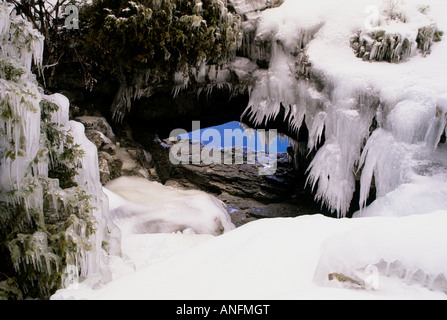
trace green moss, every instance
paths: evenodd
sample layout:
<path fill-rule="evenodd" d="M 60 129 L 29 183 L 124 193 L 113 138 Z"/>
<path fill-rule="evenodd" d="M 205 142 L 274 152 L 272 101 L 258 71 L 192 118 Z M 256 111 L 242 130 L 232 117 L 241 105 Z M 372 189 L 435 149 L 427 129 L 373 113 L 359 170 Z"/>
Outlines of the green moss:
<path fill-rule="evenodd" d="M 5 120 L 13 119 L 14 118 L 14 114 L 11 106 L 10 105 L 7 100 L 0 100 L 0 106 L 1 118 Z"/>
<path fill-rule="evenodd" d="M 42 133 L 45 137 L 45 147 L 41 151 L 47 151 L 50 159 L 50 163 L 49 178 L 58 179 L 60 184 L 63 189 L 78 186 L 74 179 L 78 172 L 77 170 L 81 167 L 81 159 L 84 157 L 85 153 L 78 144 L 75 144 L 73 137 L 69 131 L 63 130 L 60 128 L 59 124 L 51 122 L 51 115 L 59 110 L 59 107 L 55 104 L 44 99 L 40 102 L 41 108 L 41 129 Z M 35 161 L 39 161 L 43 156 L 42 153 L 38 153 Z"/>
<path fill-rule="evenodd" d="M 434 42 L 438 42 L 442 40 L 442 35 L 443 37 L 444 33 L 443 31 L 436 30 L 438 31 L 435 31 L 433 39 Z"/>
<path fill-rule="evenodd" d="M 97 57 L 102 67 L 113 72 L 118 70 L 121 64 L 124 64 L 125 70 L 131 72 L 141 68 L 159 69 L 167 73 L 176 71 L 183 65 L 196 65 L 204 59 L 212 63 L 221 63 L 226 61 L 235 53 L 231 50 L 241 42 L 240 17 L 226 12 L 223 2 L 215 0 L 203 0 L 202 10 L 198 10 L 194 1 L 173 0 L 171 1 L 108 1 L 94 1 L 92 6 L 86 7 L 82 15 L 88 25 L 86 34 L 84 38 L 84 49 L 93 56 Z"/>

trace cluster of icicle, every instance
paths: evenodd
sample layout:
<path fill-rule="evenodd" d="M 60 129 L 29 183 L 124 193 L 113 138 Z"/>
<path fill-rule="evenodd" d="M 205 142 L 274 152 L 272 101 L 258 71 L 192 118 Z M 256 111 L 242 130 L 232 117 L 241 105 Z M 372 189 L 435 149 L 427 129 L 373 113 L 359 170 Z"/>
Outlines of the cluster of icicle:
<path fill-rule="evenodd" d="M 210 95 L 213 90 L 226 88 L 231 92 L 235 93 L 239 90 L 244 90 L 239 86 L 233 86 L 232 81 L 231 74 L 227 67 L 231 61 L 217 65 L 207 63 L 206 58 L 194 65 L 191 65 L 175 72 L 172 78 L 173 83 L 172 92 L 174 98 L 182 91 L 193 85 L 197 88 L 198 95 L 204 92 Z M 143 97 L 149 97 L 154 93 L 154 89 L 150 84 L 159 82 L 165 76 L 154 70 L 148 69 L 144 69 L 133 74 L 133 78 L 129 81 L 121 74 L 118 74 L 118 79 L 121 85 L 111 106 L 113 118 L 116 122 L 122 122 L 126 113 L 130 111 L 132 102 L 140 99 Z M 200 27 L 202 24 L 206 25 L 207 21 L 202 19 L 203 10 L 204 10 L 202 1 L 194 0 L 193 15 L 184 15 L 179 20 L 186 24 L 190 24 L 194 28 Z M 238 16 L 234 15 L 228 10 L 226 2 L 216 1 L 219 6 L 221 23 L 232 25 L 237 22 Z M 147 11 L 147 16 L 150 17 L 151 9 L 145 8 L 133 2 L 129 2 L 130 7 Z M 117 18 L 114 14 L 109 14 L 107 18 L 125 23 L 128 19 L 123 17 Z M 157 0 L 151 1 L 151 7 L 155 9 L 161 8 L 163 1 Z M 241 38 L 234 51 L 239 49 Z M 221 36 L 216 33 L 216 37 Z M 124 9 L 130 11 L 129 8 Z"/>
<path fill-rule="evenodd" d="M 368 32 L 360 30 L 351 38 L 351 46 L 357 56 L 365 61 L 385 61 L 393 63 L 398 63 L 406 60 L 417 52 L 418 48 L 423 56 L 429 53 L 432 45 L 434 41 L 438 41 L 439 33 L 435 23 L 418 29 L 413 38 L 405 37 L 398 33 L 388 33 L 384 30 L 379 29 Z"/>
<path fill-rule="evenodd" d="M 15 16 L 12 6 L 1 2 L 0 11 L 0 27 L 1 61 L 5 66 L 2 70 L 0 92 L 0 98 L 3 104 L 12 108 L 11 113 L 16 117 L 2 117 L 2 126 L 6 130 L 1 142 L 2 152 L 4 154 L 9 143 L 15 148 L 9 158 L 3 157 L 1 169 L 1 186 L 3 190 L 13 186 L 19 186 L 28 170 L 29 166 L 36 156 L 39 149 L 40 127 L 40 105 L 41 95 L 39 89 L 30 72 L 32 60 L 40 66 L 43 52 L 43 37 L 36 32 L 22 19 Z M 16 74 L 6 75 L 8 68 L 12 73 L 14 68 Z M 22 154 L 25 149 L 27 154 Z M 9 63 L 9 68 L 5 65 Z"/>
<path fill-rule="evenodd" d="M 365 34 L 360 29 L 351 39 L 351 46 L 354 50 L 356 56 L 366 61 L 386 61 L 396 63 L 403 61 L 410 57 L 415 47 L 411 41 L 407 37 L 403 37 L 399 34 L 388 34 L 383 30 L 375 31 Z"/>
<path fill-rule="evenodd" d="M 189 87 L 194 86 L 198 95 L 203 93 L 210 95 L 215 90 L 225 89 L 234 94 L 240 91 L 244 91 L 247 86 L 243 83 L 233 83 L 232 77 L 233 61 L 222 65 L 208 64 L 204 60 L 195 67 L 191 67 L 185 71 L 178 71 L 174 73 L 173 78 L 172 94 L 173 98 L 177 97 L 179 93 Z M 149 97 L 154 93 L 154 89 L 148 84 L 157 77 L 152 70 L 148 69 L 134 74 L 131 84 L 127 84 L 125 79 L 121 78 L 121 85 L 112 104 L 112 111 L 113 119 L 117 122 L 122 122 L 125 116 L 131 110 L 132 101 L 136 101 L 144 97 Z"/>
<path fill-rule="evenodd" d="M 369 196 L 371 186 L 374 182 L 378 196 L 384 195 L 406 181 L 409 167 L 415 154 L 425 154 L 421 146 L 430 146 L 433 150 L 439 142 L 445 127 L 445 108 L 447 104 L 440 102 L 436 117 L 431 106 L 425 106 L 420 103 L 411 101 L 403 101 L 389 114 L 388 107 L 383 105 L 377 92 L 369 88 L 351 87 L 342 83 L 333 83 L 320 71 L 310 68 L 307 72 L 311 80 L 301 76 L 301 63 L 296 62 L 305 55 L 306 48 L 323 24 L 317 20 L 312 24 L 305 25 L 294 33 L 296 39 L 289 38 L 269 25 L 272 21 L 261 19 L 258 24 L 256 38 L 271 42 L 271 56 L 268 69 L 260 69 L 255 72 L 255 83 L 250 92 L 250 100 L 243 116 L 247 115 L 256 126 L 276 118 L 283 111 L 290 128 L 297 132 L 305 124 L 309 132 L 307 152 L 318 151 L 307 169 L 307 182 L 314 190 L 316 199 L 326 206 L 339 217 L 343 217 L 349 211 L 359 176 L 361 184 L 360 207 L 365 206 Z M 405 122 L 408 117 L 413 113 L 412 123 Z M 316 150 L 324 139 L 323 147 Z"/>
<path fill-rule="evenodd" d="M 24 20 L 16 17 L 11 17 L 12 6 L 2 5 L 0 12 L 0 34 L 2 46 L 1 47 L 3 57 L 14 57 L 18 58 L 25 69 L 30 70 L 32 62 L 37 66 L 41 65 L 43 53 L 43 38 L 38 31 L 30 27 L 28 23 Z M 13 41 L 8 42 L 6 38 L 10 32 L 10 28 L 21 31 L 20 37 L 15 37 Z"/>
<path fill-rule="evenodd" d="M 68 120 L 69 103 L 67 98 L 59 94 L 48 96 L 43 94 L 31 70 L 32 62 L 40 68 L 42 60 L 44 38 L 27 21 L 16 15 L 12 5 L 1 1 L 0 6 L 0 42 L 1 46 L 0 57 L 0 101 L 2 108 L 2 116 L 0 121 L 0 200 L 12 206 L 23 205 L 29 217 L 24 220 L 30 220 L 29 211 L 39 212 L 41 221 L 45 221 L 44 203 L 44 196 L 52 196 L 55 213 L 77 207 L 76 200 L 80 190 L 91 196 L 88 205 L 93 208 L 93 218 L 99 231 L 88 238 L 81 237 L 85 232 L 86 222 L 71 214 L 71 225 L 65 232 L 65 237 L 78 244 L 81 249 L 75 252 L 68 252 L 65 258 L 83 277 L 105 273 L 106 267 L 103 259 L 105 255 L 102 245 L 103 241 L 111 241 L 107 232 L 107 219 L 108 203 L 100 182 L 96 147 L 85 137 L 83 124 Z M 59 130 L 68 132 L 73 138 L 73 143 L 79 145 L 86 155 L 81 160 L 81 166 L 75 179 L 79 188 L 61 189 L 57 180 L 48 178 L 49 167 L 51 163 L 46 137 L 41 131 L 41 104 L 44 100 L 59 107 L 51 115 L 50 122 L 54 123 Z M 60 265 L 61 257 L 57 257 L 49 251 L 47 234 L 38 229 L 31 237 L 26 239 L 29 250 L 24 254 L 17 251 L 17 247 L 11 247 L 11 253 L 16 271 L 21 270 L 20 264 L 32 264 L 38 271 L 45 267 L 49 274 L 51 264 L 56 265 L 57 270 L 64 270 L 67 266 Z M 24 235 L 19 234 L 15 243 L 25 242 Z M 26 225 L 30 221 L 22 221 Z"/>

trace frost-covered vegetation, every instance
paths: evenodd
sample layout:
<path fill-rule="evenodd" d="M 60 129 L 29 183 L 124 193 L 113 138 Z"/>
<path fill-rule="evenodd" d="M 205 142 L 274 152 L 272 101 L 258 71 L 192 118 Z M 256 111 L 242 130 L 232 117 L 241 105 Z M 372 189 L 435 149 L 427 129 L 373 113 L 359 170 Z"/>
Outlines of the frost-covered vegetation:
<path fill-rule="evenodd" d="M 216 0 L 191 1 L 179 0 L 156 0 L 128 1 L 114 0 L 112 1 L 93 1 L 92 6 L 85 6 L 81 16 L 85 25 L 86 33 L 83 39 L 84 52 L 108 72 L 116 77 L 121 85 L 112 107 L 116 119 L 120 121 L 131 106 L 131 101 L 145 95 L 150 95 L 158 84 L 175 82 L 177 87 L 183 88 L 189 85 L 207 65 L 221 65 L 228 62 L 235 55 L 242 38 L 239 16 L 229 12 L 224 1 Z"/>
<path fill-rule="evenodd" d="M 104 237 L 94 235 L 98 227 L 103 229 L 101 195 L 98 191 L 99 181 L 95 176 L 86 176 L 91 165 L 94 174 L 96 156 L 82 140 L 83 131 L 68 119 L 68 99 L 58 94 L 46 96 L 31 72 L 31 66 L 41 67 L 43 48 L 43 37 L 27 21 L 16 15 L 11 5 L 1 2 L 0 7 L 0 112 L 0 264 L 0 299 L 47 298 L 57 289 L 69 284 L 71 277 L 85 276 L 99 271 L 99 245 Z"/>
<path fill-rule="evenodd" d="M 376 26 L 371 25 L 369 29 L 365 30 L 361 29 L 351 38 L 351 46 L 354 50 L 356 56 L 366 61 L 385 61 L 393 63 L 398 63 L 404 61 L 419 52 L 424 56 L 430 53 L 433 42 L 437 42 L 441 40 L 443 32 L 437 29 L 437 24 L 427 17 L 427 13 L 430 9 L 430 5 L 420 6 L 407 13 L 408 8 L 403 8 L 405 2 L 394 0 L 383 1 L 381 8 L 381 15 L 377 11 Z"/>

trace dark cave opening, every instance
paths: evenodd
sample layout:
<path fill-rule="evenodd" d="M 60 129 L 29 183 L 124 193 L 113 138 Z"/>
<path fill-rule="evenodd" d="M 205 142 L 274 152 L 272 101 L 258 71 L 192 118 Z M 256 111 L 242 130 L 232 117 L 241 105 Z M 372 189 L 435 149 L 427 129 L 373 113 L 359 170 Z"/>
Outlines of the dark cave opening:
<path fill-rule="evenodd" d="M 300 212 L 308 214 L 315 213 L 321 213 L 327 216 L 335 217 L 336 213 L 331 212 L 328 208 L 315 200 L 313 191 L 306 183 L 307 175 L 306 171 L 316 152 L 324 143 L 324 134 L 316 149 L 310 152 L 302 152 L 306 148 L 309 137 L 308 129 L 304 120 L 298 132 L 292 130 L 288 124 L 288 116 L 285 116 L 285 108 L 281 108 L 280 114 L 274 119 L 261 126 L 253 126 L 248 116 L 240 118 L 247 106 L 249 99 L 248 94 L 235 94 L 225 89 L 216 89 L 210 94 L 198 94 L 193 90 L 184 90 L 175 97 L 168 90 L 158 92 L 148 98 L 144 98 L 134 102 L 132 109 L 125 120 L 131 128 L 134 139 L 146 147 L 149 152 L 159 153 L 158 146 L 154 146 L 153 142 L 157 137 L 162 141 L 168 138 L 172 130 L 180 128 L 188 132 L 192 129 L 192 121 L 200 121 L 200 127 L 204 128 L 218 126 L 224 123 L 237 121 L 255 129 L 275 129 L 293 142 L 288 149 L 288 160 L 293 168 L 293 186 L 287 185 L 287 190 L 283 196 L 270 202 L 278 202 L 291 203 L 301 208 Z M 187 172 L 166 164 L 166 156 L 164 156 L 165 162 L 160 162 L 160 166 L 171 166 L 161 170 L 165 172 L 164 182 L 174 178 L 186 178 L 192 184 L 203 190 L 219 196 L 224 192 L 211 183 L 197 177 L 196 173 Z M 357 181 L 356 190 L 351 203 L 351 207 L 346 216 L 351 218 L 353 213 L 359 209 L 358 201 L 359 197 L 359 182 Z M 276 184 L 281 184 L 282 178 L 272 177 Z M 371 191 L 370 202 L 374 199 L 374 195 Z M 266 188 L 266 192 L 270 191 Z"/>
<path fill-rule="evenodd" d="M 274 120 L 270 120 L 263 125 L 255 126 L 248 115 L 241 117 L 249 102 L 249 96 L 247 92 L 235 92 L 226 88 L 216 89 L 211 92 L 202 91 L 199 95 L 194 87 L 180 91 L 174 98 L 171 88 L 158 88 L 152 96 L 133 101 L 131 109 L 126 116 L 122 124 L 114 122 L 109 109 L 111 98 L 114 92 L 112 86 L 97 87 L 91 92 L 84 92 L 84 98 L 78 99 L 75 91 L 64 91 L 73 103 L 73 110 L 80 106 L 84 113 L 98 112 L 108 120 L 116 134 L 125 136 L 127 132 L 131 132 L 131 138 L 141 144 L 156 156 L 163 158 L 154 146 L 153 140 L 157 137 L 163 140 L 169 137 L 172 130 L 180 128 L 188 131 L 192 130 L 192 121 L 200 121 L 201 128 L 215 127 L 224 123 L 237 121 L 253 129 L 276 129 L 278 133 L 285 136 L 292 142 L 287 151 L 294 165 L 293 171 L 295 184 L 292 191 L 287 191 L 287 200 L 281 200 L 296 203 L 301 202 L 301 206 L 306 208 L 307 213 L 322 213 L 328 216 L 337 216 L 327 208 L 314 200 L 314 194 L 306 182 L 307 175 L 306 171 L 316 152 L 324 143 L 324 132 L 321 140 L 314 150 L 308 153 L 306 148 L 309 137 L 308 129 L 304 120 L 298 132 L 289 127 L 289 116 L 285 115 L 285 108 L 281 107 L 279 114 Z M 358 201 L 359 197 L 359 183 L 357 180 L 355 193 L 351 204 L 351 208 L 346 216 L 351 217 L 353 213 L 359 209 Z M 161 179 L 164 183 L 175 170 L 170 167 L 159 170 L 163 173 Z M 210 193 L 217 194 L 221 191 L 217 188 L 209 185 L 200 187 Z M 375 198 L 373 190 L 367 203 L 372 202 Z M 165 157 L 163 161 L 159 161 L 160 167 L 166 164 Z"/>

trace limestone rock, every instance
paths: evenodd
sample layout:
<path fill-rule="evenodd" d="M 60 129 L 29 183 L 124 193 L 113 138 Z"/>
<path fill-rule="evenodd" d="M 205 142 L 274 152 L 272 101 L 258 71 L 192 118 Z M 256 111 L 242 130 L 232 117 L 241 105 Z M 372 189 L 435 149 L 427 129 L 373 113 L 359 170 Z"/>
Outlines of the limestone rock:
<path fill-rule="evenodd" d="M 92 142 L 94 143 L 98 150 L 99 151 L 105 151 L 111 154 L 115 154 L 116 152 L 116 145 L 107 137 L 101 132 L 97 130 L 91 129 L 89 129 L 85 131 L 85 133 L 86 137 Z"/>
<path fill-rule="evenodd" d="M 117 178 L 121 176 L 121 171 L 123 164 L 122 160 L 118 156 L 114 155 L 110 155 L 109 153 L 102 151 L 98 152 L 98 160 L 100 175 L 100 179 L 103 186 L 109 181 Z"/>
<path fill-rule="evenodd" d="M 113 132 L 112 128 L 105 118 L 104 117 L 88 116 L 83 116 L 75 118 L 75 120 L 82 123 L 85 127 L 86 131 L 90 130 L 94 130 L 98 131 L 102 133 L 114 143 L 115 143 L 116 139 L 115 135 Z"/>
<path fill-rule="evenodd" d="M 245 15 L 263 10 L 281 5 L 285 0 L 228 0 L 229 3 L 239 15 Z"/>
<path fill-rule="evenodd" d="M 126 148 L 118 148 L 116 154 L 120 159 L 123 163 L 121 171 L 121 175 L 128 176 L 135 176 L 142 177 L 148 179 L 149 179 L 150 175 L 147 169 L 144 168 L 139 164 L 137 162 L 129 153 Z"/>
<path fill-rule="evenodd" d="M 110 125 L 104 117 L 88 116 L 83 116 L 75 119 L 85 125 L 85 133 L 88 139 L 94 143 L 98 151 L 98 160 L 101 184 L 105 185 L 108 181 L 113 180 L 121 176 L 137 176 L 152 180 L 159 181 L 152 164 L 152 155 L 145 150 L 142 146 L 130 139 L 131 135 L 128 129 L 126 134 L 123 138 L 117 139 Z"/>

